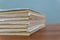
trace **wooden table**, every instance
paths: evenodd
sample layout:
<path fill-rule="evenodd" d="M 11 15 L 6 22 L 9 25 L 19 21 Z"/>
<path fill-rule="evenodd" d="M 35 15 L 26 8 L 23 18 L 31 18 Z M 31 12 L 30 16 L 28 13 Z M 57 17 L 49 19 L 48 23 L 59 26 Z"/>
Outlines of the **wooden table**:
<path fill-rule="evenodd" d="M 48 25 L 44 28 L 38 31 L 30 36 L 0 36 L 0 40 L 60 40 L 60 24 L 51 24 L 53 25 Z"/>

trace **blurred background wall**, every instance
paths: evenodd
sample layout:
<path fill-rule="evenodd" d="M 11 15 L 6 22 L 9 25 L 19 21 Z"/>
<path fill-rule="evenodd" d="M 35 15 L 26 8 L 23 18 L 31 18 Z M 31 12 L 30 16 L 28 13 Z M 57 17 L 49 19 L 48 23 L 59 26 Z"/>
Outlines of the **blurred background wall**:
<path fill-rule="evenodd" d="M 0 0 L 0 9 L 4 9 L 17 8 L 29 8 L 37 11 L 45 15 L 46 15 L 46 19 L 47 23 L 60 23 L 60 0 Z"/>

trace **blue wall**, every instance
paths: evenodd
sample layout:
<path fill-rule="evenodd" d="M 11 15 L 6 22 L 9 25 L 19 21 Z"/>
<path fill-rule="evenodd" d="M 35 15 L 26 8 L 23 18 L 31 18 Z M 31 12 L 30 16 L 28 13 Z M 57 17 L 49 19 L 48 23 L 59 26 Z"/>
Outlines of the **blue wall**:
<path fill-rule="evenodd" d="M 42 13 L 46 15 L 47 19 L 47 23 L 60 23 L 60 0 L 3 0 L 1 1 L 0 2 L 0 6 L 1 4 L 0 8 L 3 9 L 18 8 L 28 8 L 33 9 Z"/>

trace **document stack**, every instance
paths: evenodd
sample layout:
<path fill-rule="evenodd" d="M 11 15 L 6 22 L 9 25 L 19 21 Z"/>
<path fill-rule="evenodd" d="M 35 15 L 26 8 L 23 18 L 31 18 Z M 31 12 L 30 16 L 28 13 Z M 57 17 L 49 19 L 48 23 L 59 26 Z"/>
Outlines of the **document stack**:
<path fill-rule="evenodd" d="M 41 14 L 40 13 L 30 9 L 14 9 L 12 10 L 1 10 L 0 13 L 0 35 L 17 35 L 24 36 L 28 36 L 37 31 L 40 29 L 44 28 L 45 26 L 45 16 Z"/>

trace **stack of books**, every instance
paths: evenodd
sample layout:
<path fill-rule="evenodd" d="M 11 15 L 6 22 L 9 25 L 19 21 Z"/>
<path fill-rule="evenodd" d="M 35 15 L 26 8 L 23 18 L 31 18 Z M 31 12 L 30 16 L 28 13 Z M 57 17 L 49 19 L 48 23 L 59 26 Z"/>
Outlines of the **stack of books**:
<path fill-rule="evenodd" d="M 0 13 L 0 35 L 15 35 L 28 36 L 37 31 L 40 29 L 44 28 L 45 26 L 45 16 L 41 14 L 40 13 L 33 10 L 27 9 L 15 9 L 13 10 L 1 10 Z"/>

